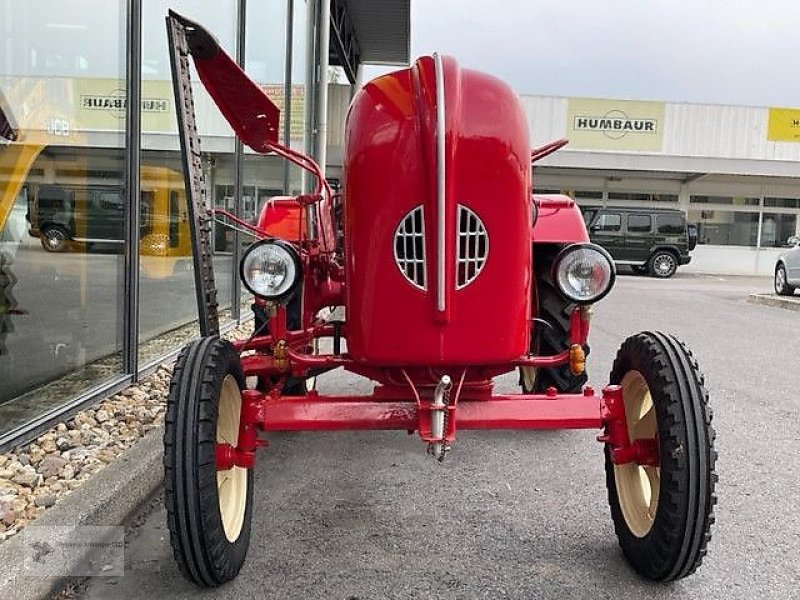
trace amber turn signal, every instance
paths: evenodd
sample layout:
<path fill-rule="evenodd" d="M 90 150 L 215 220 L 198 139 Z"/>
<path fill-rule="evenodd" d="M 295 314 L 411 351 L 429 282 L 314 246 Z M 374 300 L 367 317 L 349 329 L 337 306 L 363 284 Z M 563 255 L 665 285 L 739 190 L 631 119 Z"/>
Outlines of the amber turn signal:
<path fill-rule="evenodd" d="M 583 348 L 580 344 L 571 344 L 569 352 L 569 367 L 572 374 L 577 376 L 583 374 L 585 370 L 585 354 Z"/>

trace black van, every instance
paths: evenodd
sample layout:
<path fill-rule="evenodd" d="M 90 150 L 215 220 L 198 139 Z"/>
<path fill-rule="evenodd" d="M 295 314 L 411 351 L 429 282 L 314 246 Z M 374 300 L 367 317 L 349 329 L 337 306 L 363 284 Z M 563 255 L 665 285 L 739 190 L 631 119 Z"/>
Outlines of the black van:
<path fill-rule="evenodd" d="M 691 260 L 689 253 L 697 245 L 697 231 L 695 226 L 687 223 L 685 213 L 679 209 L 615 207 L 583 207 L 582 211 L 587 224 L 591 241 L 605 247 L 617 264 L 631 266 L 635 272 L 642 274 L 648 273 L 656 277 L 667 278 L 674 276 L 678 266 L 688 264 Z"/>

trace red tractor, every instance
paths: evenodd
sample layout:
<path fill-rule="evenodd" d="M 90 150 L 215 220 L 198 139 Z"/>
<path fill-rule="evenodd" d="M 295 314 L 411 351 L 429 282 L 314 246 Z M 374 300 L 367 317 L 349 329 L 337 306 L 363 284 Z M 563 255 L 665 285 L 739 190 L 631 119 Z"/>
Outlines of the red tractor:
<path fill-rule="evenodd" d="M 172 12 L 169 17 L 178 105 L 191 107 L 184 97 L 190 55 L 202 81 L 242 141 L 258 152 L 277 154 L 303 167 L 318 183 L 311 193 L 267 204 L 256 226 L 218 210 L 257 236 L 240 259 L 241 281 L 254 296 L 255 326 L 250 340 L 231 343 L 205 328 L 203 338 L 186 346 L 177 361 L 169 394 L 165 439 L 165 498 L 174 555 L 184 576 L 202 586 L 216 586 L 234 578 L 242 567 L 250 538 L 256 450 L 266 444 L 258 433 L 278 431 L 389 430 L 416 432 L 432 456 L 441 460 L 455 444 L 457 431 L 480 429 L 596 429 L 604 449 L 610 511 L 623 553 L 636 571 L 646 578 L 667 582 L 693 573 L 705 555 L 715 503 L 714 438 L 707 392 L 696 361 L 683 344 L 670 335 L 649 331 L 629 337 L 619 349 L 607 386 L 598 393 L 586 385 L 585 363 L 592 305 L 610 292 L 615 280 L 614 266 L 606 251 L 590 243 L 578 206 L 565 196 L 531 196 L 531 161 L 560 147 L 560 142 L 531 152 L 525 114 L 513 89 L 492 76 L 459 67 L 452 57 L 422 56 L 413 66 L 370 81 L 354 97 L 347 120 L 342 195 L 334 197 L 313 160 L 277 143 L 277 109 L 202 27 Z M 376 383 L 370 396 L 324 395 L 307 382 L 337 367 Z M 203 214 L 197 214 L 195 254 L 202 327 L 204 306 L 213 307 L 213 290 L 204 288 Z M 196 182 L 192 165 L 198 151 L 191 127 L 184 129 L 183 142 L 188 196 Z M 493 377 L 519 369 L 521 394 L 496 394 Z M 345 320 L 322 319 L 329 307 L 345 307 Z M 332 350 L 322 354 L 317 342 L 326 337 Z"/>

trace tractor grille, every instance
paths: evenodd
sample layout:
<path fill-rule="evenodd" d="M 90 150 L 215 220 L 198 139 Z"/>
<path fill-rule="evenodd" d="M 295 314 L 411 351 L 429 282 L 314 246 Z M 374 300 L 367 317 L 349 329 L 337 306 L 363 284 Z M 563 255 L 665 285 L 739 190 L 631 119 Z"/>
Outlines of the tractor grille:
<path fill-rule="evenodd" d="M 409 212 L 400 222 L 395 233 L 394 244 L 394 254 L 395 260 L 402 274 L 416 287 L 423 290 L 427 290 L 425 262 L 424 219 L 422 206 L 418 206 Z"/>
<path fill-rule="evenodd" d="M 488 256 L 489 242 L 485 226 L 475 213 L 463 205 L 458 205 L 458 233 L 457 242 L 458 254 L 456 262 L 456 289 L 462 289 L 475 280 L 484 266 Z"/>

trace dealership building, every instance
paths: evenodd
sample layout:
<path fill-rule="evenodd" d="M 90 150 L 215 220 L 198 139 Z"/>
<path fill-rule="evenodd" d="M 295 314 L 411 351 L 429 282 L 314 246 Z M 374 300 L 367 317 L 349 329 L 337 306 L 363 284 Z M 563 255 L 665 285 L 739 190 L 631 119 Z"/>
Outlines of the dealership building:
<path fill-rule="evenodd" d="M 800 109 L 535 96 L 523 96 L 534 146 L 565 137 L 570 141 L 566 147 L 536 164 L 534 171 L 534 190 L 544 193 L 565 193 L 575 198 L 581 206 L 641 206 L 678 208 L 686 212 L 690 222 L 698 224 L 699 244 L 692 254 L 694 260 L 681 270 L 715 274 L 772 275 L 777 255 L 785 248 L 789 237 L 798 234 L 800 207 Z"/>

